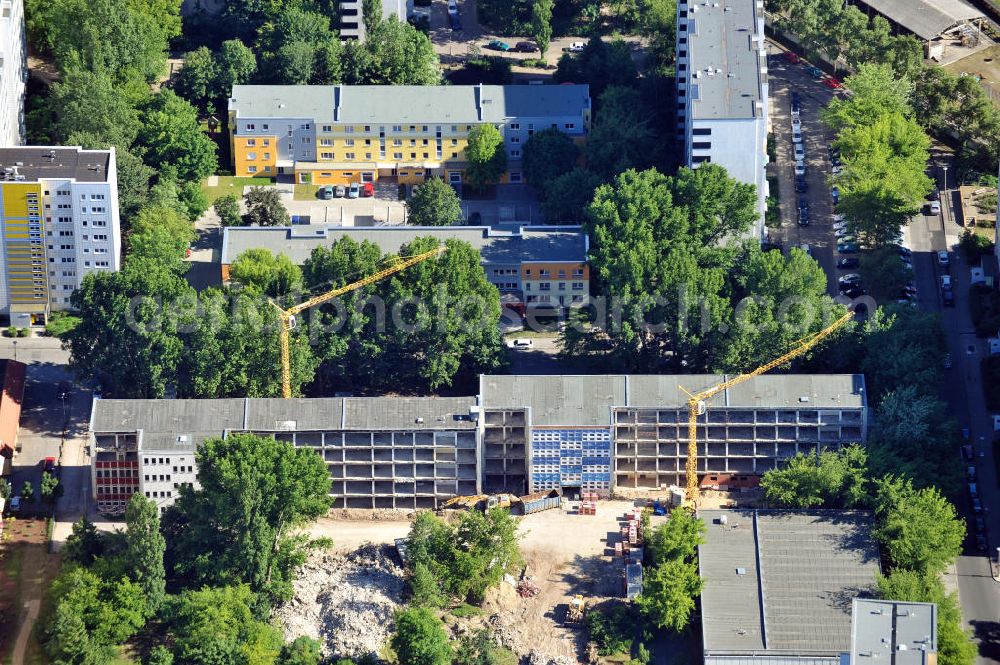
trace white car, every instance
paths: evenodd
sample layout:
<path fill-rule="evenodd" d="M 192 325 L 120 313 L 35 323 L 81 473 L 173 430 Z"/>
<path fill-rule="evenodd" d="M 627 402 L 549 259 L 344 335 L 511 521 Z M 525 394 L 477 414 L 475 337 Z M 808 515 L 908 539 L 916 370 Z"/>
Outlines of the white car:
<path fill-rule="evenodd" d="M 800 128 L 801 126 L 793 125 L 792 135 L 793 143 L 798 144 L 802 143 L 803 140 Z"/>
<path fill-rule="evenodd" d="M 794 172 L 796 176 L 804 176 L 806 171 L 805 166 L 803 162 L 796 162 L 794 168 Z"/>
<path fill-rule="evenodd" d="M 931 215 L 940 215 L 941 211 L 940 201 L 932 201 L 929 205 Z"/>
<path fill-rule="evenodd" d="M 585 42 L 581 41 L 575 41 L 570 44 L 566 49 L 567 51 L 572 52 L 582 52 L 585 47 Z"/>
<path fill-rule="evenodd" d="M 848 224 L 846 221 L 838 221 L 833 224 L 833 228 L 836 232 L 847 228 Z"/>
<path fill-rule="evenodd" d="M 844 216 L 845 215 L 838 213 L 834 213 L 836 214 L 833 214 L 832 218 L 835 223 L 839 223 L 845 221 Z"/>
<path fill-rule="evenodd" d="M 801 143 L 797 143 L 794 148 L 794 156 L 796 161 L 800 162 L 804 161 L 805 156 L 804 149 Z"/>
<path fill-rule="evenodd" d="M 841 166 L 834 166 L 832 169 L 832 174 L 835 176 L 840 175 L 843 171 L 843 167 Z"/>
<path fill-rule="evenodd" d="M 531 339 L 519 338 L 520 339 L 515 339 L 508 342 L 508 347 L 514 349 L 531 349 L 533 346 L 533 342 Z"/>
<path fill-rule="evenodd" d="M 851 233 L 845 224 L 845 226 L 835 229 L 835 237 L 842 238 L 851 235 Z"/>

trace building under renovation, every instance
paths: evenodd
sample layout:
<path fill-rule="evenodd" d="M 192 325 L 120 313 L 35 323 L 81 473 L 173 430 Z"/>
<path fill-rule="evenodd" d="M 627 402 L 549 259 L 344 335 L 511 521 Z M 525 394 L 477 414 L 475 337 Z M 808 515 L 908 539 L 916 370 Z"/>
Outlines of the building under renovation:
<path fill-rule="evenodd" d="M 608 493 L 615 489 L 655 489 L 682 483 L 687 453 L 687 397 L 681 388 L 697 392 L 727 379 L 720 375 L 491 376 L 482 376 L 477 397 L 363 397 L 298 399 L 246 398 L 199 400 L 94 400 L 90 426 L 94 496 L 100 511 L 120 512 L 134 492 L 139 492 L 163 506 L 171 505 L 182 485 L 196 483 L 195 451 L 206 438 L 250 431 L 316 450 L 329 467 L 336 506 L 351 508 L 433 508 L 450 496 L 502 491 L 518 493 L 551 489 Z M 759 377 L 715 396 L 699 419 L 699 470 L 705 479 L 736 475 L 756 477 L 792 455 L 864 441 L 867 421 L 864 381 L 861 375 L 777 375 Z"/>

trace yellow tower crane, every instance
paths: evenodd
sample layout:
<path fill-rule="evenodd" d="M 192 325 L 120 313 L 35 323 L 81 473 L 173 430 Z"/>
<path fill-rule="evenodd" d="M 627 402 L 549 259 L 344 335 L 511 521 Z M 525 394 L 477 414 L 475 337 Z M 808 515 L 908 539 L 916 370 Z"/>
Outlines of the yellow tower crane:
<path fill-rule="evenodd" d="M 699 415 L 705 412 L 708 400 L 715 395 L 729 388 L 742 383 L 782 365 L 801 355 L 837 330 L 853 318 L 853 312 L 848 312 L 829 326 L 811 336 L 800 341 L 798 346 L 781 356 L 747 373 L 739 375 L 729 380 L 694 394 L 689 393 L 688 448 L 686 464 L 686 500 L 693 503 L 699 499 L 699 490 L 697 472 L 697 420 Z"/>
<path fill-rule="evenodd" d="M 447 250 L 446 246 L 442 245 L 430 251 L 399 260 L 389 267 L 360 280 L 332 290 L 302 302 L 287 309 L 283 309 L 272 301 L 272 303 L 278 311 L 278 315 L 281 322 L 280 338 L 282 371 L 282 398 L 292 398 L 290 359 L 290 333 L 296 326 L 295 316 L 302 311 L 319 305 L 339 296 L 379 281 L 427 259 L 441 255 Z"/>

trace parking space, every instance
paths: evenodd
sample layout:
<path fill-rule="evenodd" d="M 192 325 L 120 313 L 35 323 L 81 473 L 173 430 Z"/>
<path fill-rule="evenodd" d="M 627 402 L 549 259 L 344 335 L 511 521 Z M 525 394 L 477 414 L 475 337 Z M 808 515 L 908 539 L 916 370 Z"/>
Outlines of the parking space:
<path fill-rule="evenodd" d="M 782 225 L 780 229 L 772 229 L 770 234 L 786 247 L 807 245 L 828 276 L 828 292 L 837 296 L 837 277 L 850 271 L 839 271 L 836 266 L 838 257 L 833 228 L 833 209 L 829 179 L 832 174 L 827 147 L 833 138 L 819 117 L 819 110 L 829 103 L 835 93 L 813 77 L 804 63 L 792 63 L 785 59 L 782 48 L 769 41 L 769 75 L 772 127 L 776 142 L 777 162 L 769 166 L 769 173 L 778 177 Z M 793 92 L 797 93 L 800 106 L 799 120 L 804 155 L 806 192 L 796 192 L 795 160 L 791 106 Z M 808 225 L 799 225 L 799 203 L 808 203 Z"/>

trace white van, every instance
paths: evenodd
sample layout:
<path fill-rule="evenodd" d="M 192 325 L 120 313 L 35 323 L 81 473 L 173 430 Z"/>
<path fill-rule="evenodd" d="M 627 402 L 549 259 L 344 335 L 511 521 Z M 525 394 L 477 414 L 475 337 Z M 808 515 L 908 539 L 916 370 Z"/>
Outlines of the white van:
<path fill-rule="evenodd" d="M 509 348 L 516 349 L 529 349 L 533 347 L 533 343 L 532 339 L 522 338 L 512 340 L 508 344 Z"/>
<path fill-rule="evenodd" d="M 800 162 L 804 161 L 804 148 L 802 143 L 796 143 L 794 146 L 794 155 L 795 161 Z"/>

